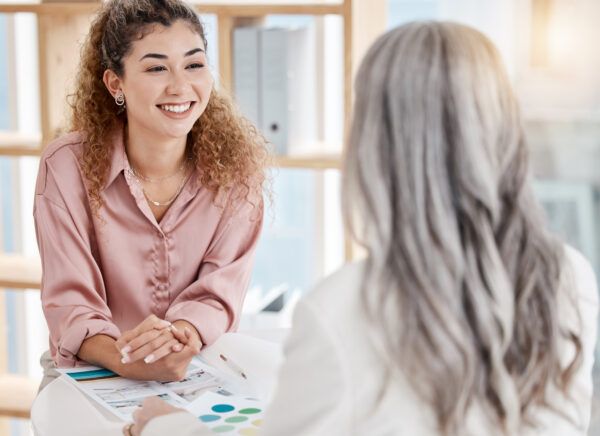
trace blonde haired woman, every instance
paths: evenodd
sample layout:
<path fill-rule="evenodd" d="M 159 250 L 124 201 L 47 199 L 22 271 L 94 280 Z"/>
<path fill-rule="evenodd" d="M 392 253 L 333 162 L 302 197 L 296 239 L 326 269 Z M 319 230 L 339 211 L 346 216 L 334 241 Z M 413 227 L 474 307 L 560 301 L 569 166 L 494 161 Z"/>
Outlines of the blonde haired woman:
<path fill-rule="evenodd" d="M 475 29 L 454 23 L 430 22 L 408 24 L 384 34 L 368 51 L 356 79 L 356 102 L 344 166 L 343 198 L 346 223 L 369 253 L 366 260 L 349 264 L 320 284 L 297 305 L 292 333 L 285 347 L 286 360 L 279 375 L 278 391 L 265 418 L 263 435 L 416 435 L 420 436 L 507 435 L 585 435 L 589 424 L 592 393 L 591 373 L 596 335 L 597 293 L 595 276 L 587 260 L 549 234 L 532 191 L 518 105 L 495 46 Z M 131 432 L 145 436 L 160 435 L 179 426 L 182 434 L 204 434 L 194 417 L 151 399 L 137 415 Z"/>
<path fill-rule="evenodd" d="M 43 358 L 47 382 L 56 375 L 53 366 L 75 366 L 85 362 L 103 366 L 129 378 L 164 380 L 182 379 L 190 361 L 203 344 L 213 343 L 224 331 L 236 330 L 250 278 L 263 215 L 262 195 L 267 151 L 264 138 L 237 112 L 226 96 L 214 89 L 213 78 L 207 64 L 205 32 L 193 7 L 180 0 L 109 0 L 100 7 L 84 45 L 72 103 L 73 111 L 70 133 L 49 145 L 42 155 L 36 190 L 34 215 L 43 268 L 42 301 L 50 332 L 50 355 Z"/>

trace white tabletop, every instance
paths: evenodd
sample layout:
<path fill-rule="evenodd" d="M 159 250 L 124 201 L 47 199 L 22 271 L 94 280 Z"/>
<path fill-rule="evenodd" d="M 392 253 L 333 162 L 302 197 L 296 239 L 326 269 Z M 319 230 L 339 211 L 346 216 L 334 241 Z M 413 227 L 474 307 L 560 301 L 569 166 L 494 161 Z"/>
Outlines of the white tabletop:
<path fill-rule="evenodd" d="M 37 397 L 32 407 L 31 414 L 31 423 L 36 436 L 79 436 L 83 435 L 90 436 L 117 436 L 122 435 L 122 429 L 125 423 L 95 403 L 68 381 L 58 378 L 47 385 Z M 288 329 L 270 329 L 243 333 L 251 336 L 280 344 L 284 341 Z M 279 362 L 270 362 L 274 364 L 268 369 L 274 382 L 276 373 Z M 256 358 L 258 353 L 248 353 L 248 358 Z M 260 362 L 261 369 L 265 368 L 264 362 Z"/>
<path fill-rule="evenodd" d="M 108 436 L 115 435 L 122 435 L 123 422 L 108 412 L 96 407 L 87 396 L 67 381 L 57 378 L 45 387 L 35 400 L 31 412 L 31 421 L 35 436 L 49 436 L 104 435 Z"/>

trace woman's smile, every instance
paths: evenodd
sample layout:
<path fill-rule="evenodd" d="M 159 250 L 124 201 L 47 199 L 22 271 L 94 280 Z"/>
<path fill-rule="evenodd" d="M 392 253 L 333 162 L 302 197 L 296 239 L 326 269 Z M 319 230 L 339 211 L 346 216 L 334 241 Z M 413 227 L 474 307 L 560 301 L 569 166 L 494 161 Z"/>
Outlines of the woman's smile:
<path fill-rule="evenodd" d="M 181 119 L 185 118 L 191 114 L 194 106 L 195 102 L 188 102 L 186 103 L 181 103 L 177 104 L 173 103 L 169 104 L 161 104 L 157 106 L 161 111 L 166 116 L 177 119 Z"/>

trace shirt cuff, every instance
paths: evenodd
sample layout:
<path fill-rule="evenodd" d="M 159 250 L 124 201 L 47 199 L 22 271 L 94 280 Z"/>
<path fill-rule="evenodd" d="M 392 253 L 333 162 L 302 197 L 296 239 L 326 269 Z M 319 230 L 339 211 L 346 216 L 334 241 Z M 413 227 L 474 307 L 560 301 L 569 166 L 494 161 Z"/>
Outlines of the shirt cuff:
<path fill-rule="evenodd" d="M 178 320 L 184 320 L 190 323 L 195 327 L 199 334 L 203 345 L 209 345 L 213 343 L 224 333 L 232 328 L 234 324 L 232 315 L 216 301 L 212 300 L 206 300 L 206 302 L 190 301 L 178 304 L 171 307 L 166 314 L 165 319 L 170 322 L 174 322 Z"/>
<path fill-rule="evenodd" d="M 58 367 L 74 367 L 80 361 L 77 355 L 84 340 L 90 337 L 100 334 L 112 337 L 116 340 L 120 337 L 120 331 L 118 327 L 109 321 L 98 319 L 85 319 L 69 326 L 63 333 L 57 344 L 57 348 L 53 354 L 54 363 Z"/>
<path fill-rule="evenodd" d="M 180 436 L 209 436 L 214 435 L 210 428 L 200 422 L 198 418 L 187 412 L 177 412 L 159 416 L 150 420 L 146 425 L 141 433 L 141 436 L 161 436 L 175 433 Z"/>

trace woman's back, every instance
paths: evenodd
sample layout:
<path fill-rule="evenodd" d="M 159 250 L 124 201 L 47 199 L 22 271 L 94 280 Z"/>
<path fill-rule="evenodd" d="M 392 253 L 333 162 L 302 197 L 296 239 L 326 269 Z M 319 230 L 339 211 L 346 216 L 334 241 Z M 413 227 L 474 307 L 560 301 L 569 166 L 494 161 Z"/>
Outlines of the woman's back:
<path fill-rule="evenodd" d="M 427 380 L 409 380 L 410 375 L 395 373 L 386 382 L 386 368 L 390 367 L 376 345 L 377 336 L 373 334 L 363 308 L 360 288 L 365 266 L 364 262 L 355 262 L 347 265 L 324 281 L 300 302 L 296 311 L 293 330 L 286 345 L 286 361 L 280 373 L 278 392 L 265 419 L 265 435 L 382 435 L 399 435 L 440 436 L 440 432 L 434 411 L 414 390 L 411 383 L 427 383 Z M 573 271 L 573 285 L 577 291 L 583 329 L 578 328 L 578 320 L 565 301 L 559 302 L 561 320 L 581 334 L 583 362 L 577 373 L 570 394 L 574 397 L 572 402 L 555 388 L 550 387 L 549 404 L 574 419 L 572 423 L 547 409 L 534 411 L 533 415 L 540 424 L 539 429 L 522 429 L 518 435 L 539 435 L 556 436 L 585 435 L 590 416 L 592 392 L 591 367 L 593 366 L 598 300 L 595 275 L 586 259 L 574 249 L 567 248 L 568 267 L 563 271 Z M 471 405 L 467 417 L 467 431 L 474 435 L 494 435 L 495 427 L 486 417 L 480 401 Z M 562 342 L 560 354 L 566 366 L 574 352 L 568 342 Z M 569 293 L 559 292 L 559 301 L 568 298 Z"/>

